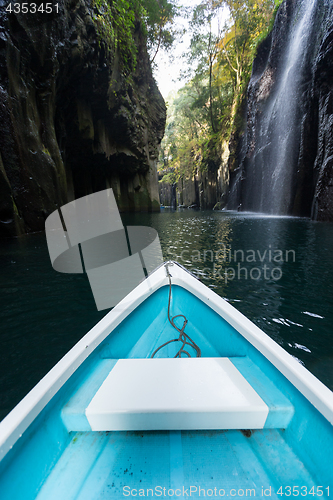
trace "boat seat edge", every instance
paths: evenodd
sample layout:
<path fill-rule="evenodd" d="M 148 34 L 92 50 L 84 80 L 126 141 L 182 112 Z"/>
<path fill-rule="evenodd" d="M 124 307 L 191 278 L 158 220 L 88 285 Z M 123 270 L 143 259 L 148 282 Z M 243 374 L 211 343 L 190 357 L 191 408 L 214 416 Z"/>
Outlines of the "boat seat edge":
<path fill-rule="evenodd" d="M 176 429 L 180 427 L 181 415 L 174 414 L 167 416 L 160 414 L 151 420 L 149 416 L 134 411 L 125 417 L 113 414 L 110 418 L 113 423 L 109 429 L 107 424 L 99 423 L 95 429 L 92 423 L 96 417 L 95 410 L 91 411 L 91 402 L 117 363 L 118 359 L 102 359 L 94 371 L 73 395 L 61 411 L 61 416 L 67 431 L 116 430 L 156 430 L 156 417 L 161 423 L 163 429 Z M 294 409 L 291 403 L 257 366 L 247 357 L 232 357 L 230 358 L 219 358 L 229 360 L 239 373 L 250 385 L 259 398 L 267 408 L 267 413 L 262 407 L 258 411 L 258 405 L 254 404 L 252 408 L 243 409 L 244 416 L 240 418 L 235 414 L 229 419 L 227 428 L 286 428 L 291 420 L 294 413 Z M 202 430 L 207 424 L 207 429 L 218 428 L 218 419 L 213 411 L 195 411 L 192 415 L 187 414 L 191 429 L 195 429 L 198 421 Z M 262 415 L 259 420 L 254 414 L 259 411 Z M 105 422 L 105 416 L 97 416 L 99 418 Z M 144 426 L 147 420 L 148 428 Z M 153 428 L 149 429 L 152 421 Z M 172 358 L 158 358 L 162 359 L 174 359 Z M 126 363 L 133 361 L 127 359 Z M 106 412 L 102 408 L 101 413 Z M 226 429 L 225 425 L 221 427 Z M 224 418 L 222 414 L 222 422 Z"/>

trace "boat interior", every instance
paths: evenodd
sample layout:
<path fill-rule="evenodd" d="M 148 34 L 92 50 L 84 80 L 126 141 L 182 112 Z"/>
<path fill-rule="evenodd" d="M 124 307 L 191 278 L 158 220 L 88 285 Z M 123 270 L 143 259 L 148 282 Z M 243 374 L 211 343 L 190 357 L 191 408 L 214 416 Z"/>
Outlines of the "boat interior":
<path fill-rule="evenodd" d="M 174 370 L 147 375 L 143 385 L 137 361 L 149 358 L 159 346 L 179 336 L 168 319 L 169 286 L 162 286 L 136 308 L 92 353 L 73 374 L 47 405 L 4 459 L 1 467 L 0 486 L 3 499 L 74 500 L 98 500 L 128 496 L 189 496 L 196 498 L 207 496 L 267 496 L 281 498 L 293 489 L 303 496 L 329 496 L 329 488 L 332 484 L 332 466 L 329 459 L 333 450 L 332 426 L 286 378 L 276 367 L 220 315 L 183 287 L 172 285 L 171 315 L 185 315 L 188 321 L 184 330 L 201 350 L 201 358 L 212 358 L 223 363 L 224 382 L 237 371 L 240 382 L 236 382 L 235 391 L 252 391 L 256 396 L 249 403 L 213 408 L 227 419 L 220 429 L 212 422 L 210 409 L 214 404 L 214 387 L 220 383 L 207 368 L 207 364 L 196 364 L 199 379 L 182 364 L 181 388 L 175 386 Z M 138 408 L 130 407 L 126 410 L 128 424 L 122 430 L 117 407 L 112 405 L 120 393 L 137 394 L 138 405 L 144 396 L 148 406 L 158 399 L 159 387 L 167 388 L 169 395 L 178 394 L 173 415 L 151 409 L 146 429 Z M 180 342 L 171 342 L 155 353 L 156 366 L 167 358 L 182 361 L 174 357 Z M 105 383 L 110 376 L 111 386 L 120 389 L 108 398 Z M 126 361 L 122 372 L 115 372 L 118 360 Z M 208 402 L 205 408 L 199 406 L 207 393 Z M 181 330 L 183 317 L 174 320 Z M 163 428 L 157 429 L 162 418 Z M 197 354 L 192 348 L 191 354 L 194 358 Z M 194 394 L 188 399 L 188 390 Z"/>

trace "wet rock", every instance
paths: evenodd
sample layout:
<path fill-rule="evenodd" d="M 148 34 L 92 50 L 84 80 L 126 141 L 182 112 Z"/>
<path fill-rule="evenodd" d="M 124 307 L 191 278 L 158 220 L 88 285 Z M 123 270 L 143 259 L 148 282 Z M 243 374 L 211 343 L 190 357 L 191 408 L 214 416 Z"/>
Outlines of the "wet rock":
<path fill-rule="evenodd" d="M 171 168 L 159 172 L 159 189 L 161 204 L 165 206 L 176 206 L 206 209 L 213 209 L 216 203 L 220 203 L 222 209 L 226 204 L 227 199 L 226 195 L 229 183 L 229 171 L 230 151 L 227 144 L 223 144 L 213 150 L 209 149 L 207 154 L 203 158 L 200 154 L 196 159 L 200 166 L 192 175 L 188 174 L 181 177 L 178 181 L 173 183 L 162 181 L 164 175 L 174 171 Z"/>
<path fill-rule="evenodd" d="M 91 3 L 86 0 L 67 0 L 60 4 L 60 12 L 47 20 L 41 15 L 8 14 L 0 8 L 0 119 L 1 125 L 0 148 L 0 236 L 12 236 L 26 232 L 43 230 L 45 218 L 58 207 L 71 200 L 109 187 L 113 187 L 120 210 L 160 210 L 156 168 L 159 144 L 164 132 L 166 112 L 164 101 L 153 79 L 144 36 L 137 22 L 135 34 L 138 63 L 130 75 L 124 75 L 120 53 L 107 54 L 99 40 L 92 17 Z"/>
<path fill-rule="evenodd" d="M 272 32 L 259 47 L 247 93 L 246 130 L 238 150 L 237 167 L 232 175 L 228 207 L 232 208 L 306 216 L 321 220 L 333 220 L 332 160 L 333 152 L 333 104 L 333 6 L 329 0 L 314 0 L 314 6 L 311 12 L 311 23 L 305 37 L 299 39 L 302 44 L 307 37 L 307 43 L 299 57 L 290 68 L 286 67 L 286 60 L 289 44 L 293 43 L 293 38 L 302 10 L 312 8 L 312 2 L 301 0 L 286 0 L 279 9 Z M 289 131 L 283 142 L 276 130 L 282 99 L 278 101 L 276 97 L 281 87 L 281 79 L 287 76 L 289 70 L 288 78 L 298 78 L 298 85 L 291 95 L 286 95 L 285 101 L 294 102 L 294 114 L 292 127 L 290 120 L 285 119 L 285 129 Z M 288 146 L 284 169 L 279 169 L 279 163 L 272 169 L 272 160 Z M 279 189 L 282 199 L 273 206 L 273 201 Z M 273 107 L 274 102 L 279 102 L 280 106 Z M 271 123 L 266 120 L 269 114 Z M 286 105 L 286 117 L 289 111 Z"/>

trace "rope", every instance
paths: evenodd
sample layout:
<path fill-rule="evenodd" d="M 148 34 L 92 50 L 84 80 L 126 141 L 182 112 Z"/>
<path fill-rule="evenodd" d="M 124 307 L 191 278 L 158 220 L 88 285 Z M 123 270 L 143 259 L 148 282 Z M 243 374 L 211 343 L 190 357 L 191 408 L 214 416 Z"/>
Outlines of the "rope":
<path fill-rule="evenodd" d="M 168 319 L 171 325 L 180 333 L 179 337 L 168 341 L 163 344 L 156 349 L 151 356 L 152 359 L 158 351 L 167 345 L 173 342 L 182 342 L 182 345 L 174 357 L 175 358 L 181 358 L 181 354 L 186 354 L 189 358 L 191 355 L 183 348 L 187 345 L 193 348 L 196 352 L 196 357 L 201 357 L 201 350 L 197 345 L 184 331 L 186 326 L 188 322 L 187 318 L 182 314 L 176 315 L 171 318 L 170 315 L 171 293 L 171 276 L 168 268 L 168 264 L 165 265 L 169 282 L 169 289 L 168 312 Z M 179 317 L 184 318 L 184 322 L 182 327 L 180 330 L 174 322 L 175 318 Z"/>

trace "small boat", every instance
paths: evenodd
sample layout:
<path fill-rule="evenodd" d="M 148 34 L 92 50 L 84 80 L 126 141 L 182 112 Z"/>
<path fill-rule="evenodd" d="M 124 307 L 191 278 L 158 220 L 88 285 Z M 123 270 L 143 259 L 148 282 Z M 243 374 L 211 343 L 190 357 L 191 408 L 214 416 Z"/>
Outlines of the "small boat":
<path fill-rule="evenodd" d="M 0 500 L 75 500 L 122 499 L 126 497 L 235 497 L 268 497 L 278 499 L 286 497 L 327 498 L 333 495 L 333 393 L 254 324 L 176 262 L 166 262 L 150 274 L 77 343 L 0 424 Z"/>

